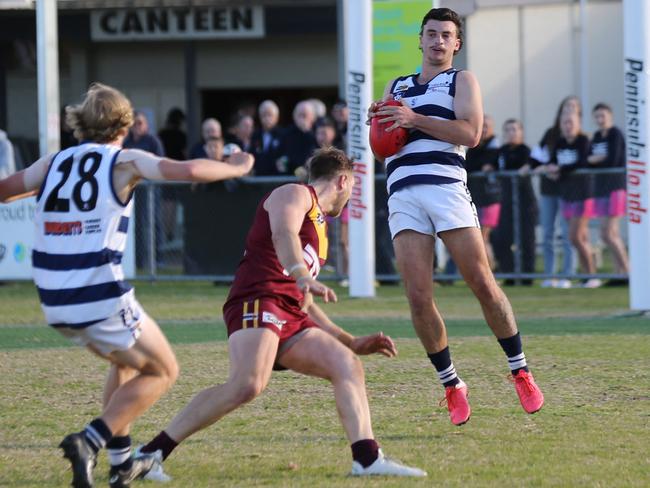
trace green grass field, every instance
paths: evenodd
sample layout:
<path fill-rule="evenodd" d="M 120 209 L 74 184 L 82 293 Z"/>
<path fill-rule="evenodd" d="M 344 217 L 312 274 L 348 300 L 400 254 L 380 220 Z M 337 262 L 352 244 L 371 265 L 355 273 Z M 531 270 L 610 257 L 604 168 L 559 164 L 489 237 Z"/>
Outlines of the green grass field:
<path fill-rule="evenodd" d="M 375 434 L 387 454 L 429 471 L 427 480 L 353 479 L 346 476 L 350 468 L 350 451 L 337 418 L 330 384 L 288 372 L 276 373 L 264 395 L 181 445 L 165 464 L 174 479 L 170 487 L 322 486 L 453 486 L 501 487 L 558 486 L 641 487 L 650 486 L 650 319 L 627 316 L 627 289 L 555 290 L 532 288 L 507 288 L 520 323 L 529 363 L 546 395 L 546 406 L 535 416 L 525 415 L 508 380 L 504 355 L 481 319 L 479 306 L 463 285 L 435 289 L 439 305 L 446 318 L 455 365 L 470 388 L 473 417 L 464 427 L 453 427 L 438 402 L 443 395 L 433 370 L 412 331 L 402 287 L 381 287 L 377 299 L 342 299 L 325 309 L 342 325 L 357 335 L 381 330 L 394 337 L 400 352 L 398 358 L 364 357 Z M 100 410 L 101 387 L 107 366 L 44 326 L 33 285 L 20 283 L 0 286 L 0 487 L 65 486 L 70 480 L 69 468 L 55 446 L 66 433 L 79 429 Z M 182 373 L 173 390 L 133 426 L 133 438 L 142 442 L 155 435 L 198 390 L 225 380 L 229 364 L 220 309 L 227 290 L 204 283 L 136 283 L 137 296 L 149 313 L 157 319 L 175 347 Z M 107 486 L 107 460 L 102 455 L 96 473 L 98 486 Z"/>

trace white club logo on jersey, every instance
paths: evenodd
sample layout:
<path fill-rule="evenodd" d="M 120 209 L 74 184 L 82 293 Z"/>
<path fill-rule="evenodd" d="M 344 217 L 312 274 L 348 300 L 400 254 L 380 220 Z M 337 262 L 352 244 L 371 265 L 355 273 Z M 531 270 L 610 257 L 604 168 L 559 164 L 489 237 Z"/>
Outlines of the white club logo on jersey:
<path fill-rule="evenodd" d="M 281 329 L 286 322 L 286 320 L 282 320 L 278 319 L 276 315 L 270 312 L 263 311 L 262 316 L 262 322 L 270 323 Z"/>
<path fill-rule="evenodd" d="M 568 165 L 576 163 L 578 160 L 578 152 L 573 149 L 559 149 L 557 152 L 557 161 L 560 166 Z"/>
<path fill-rule="evenodd" d="M 435 92 L 440 92 L 447 93 L 450 88 L 452 82 L 448 81 L 444 81 L 446 82 L 431 84 L 429 85 L 426 91 L 426 93 Z"/>
<path fill-rule="evenodd" d="M 604 142 L 594 143 L 592 146 L 592 154 L 597 155 L 605 155 L 606 157 L 608 150 L 608 144 L 605 140 Z"/>
<path fill-rule="evenodd" d="M 320 263 L 319 259 L 318 254 L 314 248 L 308 243 L 303 250 L 303 258 L 309 270 L 311 276 L 315 279 L 318 275 L 320 271 Z M 289 272 L 285 269 L 283 269 L 283 274 L 286 276 L 290 276 Z"/>
<path fill-rule="evenodd" d="M 314 248 L 308 243 L 303 250 L 303 257 L 309 269 L 310 274 L 313 278 L 317 277 L 320 271 L 320 264 L 318 254 Z"/>

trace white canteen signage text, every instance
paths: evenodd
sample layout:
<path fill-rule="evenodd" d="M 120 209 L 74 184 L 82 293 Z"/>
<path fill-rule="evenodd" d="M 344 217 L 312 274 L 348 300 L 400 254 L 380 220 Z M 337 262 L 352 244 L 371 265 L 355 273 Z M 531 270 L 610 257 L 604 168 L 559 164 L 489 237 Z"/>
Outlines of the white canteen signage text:
<path fill-rule="evenodd" d="M 264 9 L 259 5 L 249 7 L 179 7 L 175 8 L 99 10 L 91 12 L 91 36 L 93 40 L 100 41 L 167 40 L 229 38 L 259 38 L 264 36 Z"/>

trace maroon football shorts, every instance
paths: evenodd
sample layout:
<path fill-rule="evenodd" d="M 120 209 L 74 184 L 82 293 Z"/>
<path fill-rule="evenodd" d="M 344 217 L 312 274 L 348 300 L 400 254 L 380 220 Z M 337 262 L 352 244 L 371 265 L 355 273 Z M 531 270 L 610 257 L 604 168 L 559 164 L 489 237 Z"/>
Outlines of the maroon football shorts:
<path fill-rule="evenodd" d="M 279 336 L 281 344 L 302 330 L 318 326 L 307 315 L 299 310 L 292 310 L 278 301 L 268 297 L 264 297 L 248 301 L 236 303 L 224 310 L 224 320 L 227 326 L 228 336 L 241 329 L 254 328 L 267 328 Z"/>

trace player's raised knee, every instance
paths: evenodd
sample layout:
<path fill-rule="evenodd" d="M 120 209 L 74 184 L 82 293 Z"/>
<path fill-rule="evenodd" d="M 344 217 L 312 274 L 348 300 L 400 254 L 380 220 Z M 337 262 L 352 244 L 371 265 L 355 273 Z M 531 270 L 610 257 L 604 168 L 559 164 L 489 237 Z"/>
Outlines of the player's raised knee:
<path fill-rule="evenodd" d="M 253 400 L 262 393 L 266 385 L 261 379 L 255 378 L 249 378 L 239 382 L 237 382 L 236 395 L 236 402 L 240 404 L 248 403 Z"/>
<path fill-rule="evenodd" d="M 365 375 L 363 365 L 359 357 L 349 349 L 347 349 L 336 357 L 332 363 L 333 365 L 333 379 L 336 379 L 334 377 L 359 380 L 364 381 Z"/>
<path fill-rule="evenodd" d="M 167 371 L 168 389 L 176 382 L 180 372 L 180 367 L 177 362 L 175 358 L 167 366 Z"/>
<path fill-rule="evenodd" d="M 151 362 L 141 369 L 141 373 L 151 375 L 160 378 L 164 383 L 164 389 L 165 391 L 169 390 L 176 381 L 179 374 L 179 366 L 174 356 L 170 356 L 172 357 L 163 362 Z"/>

